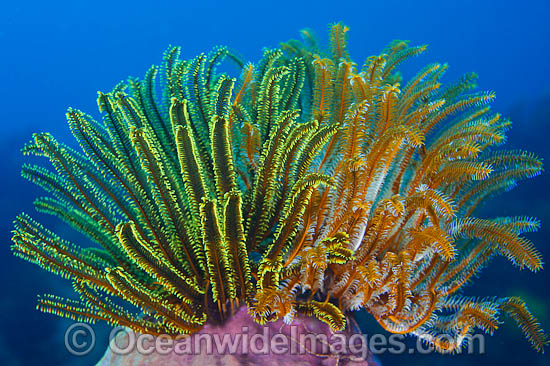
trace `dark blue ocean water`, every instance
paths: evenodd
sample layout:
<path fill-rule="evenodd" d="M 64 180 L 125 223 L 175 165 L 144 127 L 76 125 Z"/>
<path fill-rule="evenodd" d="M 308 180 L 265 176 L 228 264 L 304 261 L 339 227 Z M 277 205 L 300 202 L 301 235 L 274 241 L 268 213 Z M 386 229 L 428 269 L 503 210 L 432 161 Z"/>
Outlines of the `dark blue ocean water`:
<path fill-rule="evenodd" d="M 70 294 L 70 284 L 12 256 L 9 249 L 11 221 L 22 210 L 33 214 L 32 202 L 41 192 L 18 175 L 23 160 L 19 150 L 35 131 L 50 131 L 63 141 L 71 138 L 63 116 L 68 105 L 96 114 L 96 91 L 109 90 L 114 84 L 130 75 L 141 76 L 150 65 L 160 61 L 163 50 L 170 44 L 183 46 L 183 57 L 191 57 L 220 44 L 230 46 L 252 61 L 259 59 L 262 47 L 274 47 L 281 41 L 297 37 L 300 29 L 309 27 L 325 38 L 329 22 L 342 21 L 351 28 L 349 43 L 352 56 L 360 64 L 369 55 L 377 53 L 392 39 L 409 39 L 414 44 L 429 43 L 429 53 L 404 66 L 405 77 L 429 62 L 447 62 L 452 66 L 445 80 L 450 81 L 464 72 L 473 71 L 480 75 L 479 88 L 496 91 L 497 97 L 494 108 L 512 119 L 516 125 L 509 135 L 509 145 L 528 149 L 550 161 L 550 109 L 549 30 L 550 2 L 546 0 L 509 1 L 367 1 L 246 1 L 234 2 L 212 1 L 136 1 L 131 2 L 69 1 L 1 1 L 0 6 L 0 158 L 2 166 L 0 197 L 0 276 L 2 283 L 0 309 L 0 365 L 88 365 L 96 362 L 105 348 L 108 328 L 102 324 L 94 327 L 98 334 L 96 350 L 85 357 L 73 357 L 64 348 L 63 334 L 70 322 L 35 311 L 36 293 Z M 523 295 L 546 329 L 550 331 L 550 277 L 547 270 L 535 274 L 517 270 L 504 260 L 495 260 L 468 292 L 477 295 Z M 487 354 L 474 356 L 380 356 L 384 365 L 452 364 L 483 365 L 549 364 L 549 357 L 534 354 L 515 325 L 508 321 L 487 343 Z M 550 214 L 548 188 L 550 181 L 547 173 L 527 182 L 483 209 L 488 216 L 533 215 L 542 219 L 542 231 L 529 236 L 548 260 L 550 256 Z M 381 332 L 375 324 L 364 320 L 367 332 Z M 49 226 L 55 228 L 55 221 L 45 219 Z"/>

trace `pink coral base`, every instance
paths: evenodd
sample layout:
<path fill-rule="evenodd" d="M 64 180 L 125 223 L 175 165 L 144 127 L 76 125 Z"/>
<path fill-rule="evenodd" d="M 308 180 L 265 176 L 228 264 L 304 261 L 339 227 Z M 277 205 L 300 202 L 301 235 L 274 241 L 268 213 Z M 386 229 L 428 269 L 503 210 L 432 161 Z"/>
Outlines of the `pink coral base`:
<path fill-rule="evenodd" d="M 173 366 L 193 365 L 202 366 L 208 365 L 231 366 L 235 365 L 288 366 L 312 365 L 327 366 L 379 366 L 379 364 L 360 342 L 359 336 L 352 337 L 353 333 L 347 331 L 334 334 L 326 324 L 316 319 L 300 316 L 295 317 L 291 325 L 287 325 L 280 320 L 262 325 L 255 322 L 248 314 L 245 308 L 241 308 L 227 321 L 222 325 L 207 324 L 202 330 L 190 336 L 185 340 L 178 340 L 167 346 L 146 355 L 134 348 L 128 353 L 124 354 L 113 352 L 113 342 L 121 348 L 128 344 L 129 336 L 126 332 L 118 333 L 98 365 L 105 366 Z M 204 337 L 221 339 L 230 335 L 233 340 L 240 339 L 239 347 L 231 351 L 226 348 L 219 352 L 215 346 L 208 351 Z M 150 338 L 142 343 L 145 349 L 153 349 L 155 341 Z M 200 351 L 195 352 L 192 347 L 202 334 Z M 317 335 L 326 341 L 316 341 L 313 346 L 305 335 L 310 335 L 310 340 Z M 244 347 L 245 337 L 249 345 Z M 346 346 L 351 342 L 353 346 Z M 139 334 L 134 339 L 139 339 Z M 305 344 L 300 346 L 305 339 Z M 254 346 L 250 345 L 254 341 Z"/>

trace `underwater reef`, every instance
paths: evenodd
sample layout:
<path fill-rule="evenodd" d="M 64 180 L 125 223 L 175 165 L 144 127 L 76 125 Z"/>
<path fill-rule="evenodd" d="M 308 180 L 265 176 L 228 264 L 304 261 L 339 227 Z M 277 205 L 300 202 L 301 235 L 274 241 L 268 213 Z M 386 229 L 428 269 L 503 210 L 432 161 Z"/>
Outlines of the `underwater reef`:
<path fill-rule="evenodd" d="M 506 314 L 516 322 L 536 351 L 543 351 L 549 340 L 520 297 L 467 297 L 463 290 L 496 255 L 507 257 L 517 268 L 537 271 L 543 268 L 541 255 L 523 233 L 538 230 L 539 221 L 530 217 L 476 218 L 475 211 L 486 200 L 513 188 L 519 181 L 542 173 L 542 161 L 529 152 L 502 149 L 511 122 L 490 110 L 493 92 L 475 92 L 477 75 L 470 73 L 448 85 L 441 82 L 448 65 L 432 63 L 404 82 L 397 68 L 402 62 L 426 51 L 426 47 L 395 40 L 380 55 L 370 57 L 360 66 L 352 61 L 346 47 L 347 27 L 337 23 L 330 28 L 330 48 L 324 51 L 309 30 L 302 31 L 303 41 L 289 41 L 274 49 L 266 49 L 258 64 L 246 63 L 224 46 L 188 60 L 180 59 L 180 47 L 169 47 L 160 66 L 152 66 L 142 79 L 132 78 L 97 96 L 102 122 L 79 110 L 70 108 L 66 119 L 82 150 L 77 151 L 46 133 L 34 134 L 22 153 L 48 159 L 52 168 L 26 163 L 21 174 L 51 194 L 34 201 L 37 211 L 56 216 L 98 245 L 79 246 L 62 238 L 22 212 L 15 220 L 12 253 L 70 280 L 78 297 L 71 300 L 48 294 L 38 297 L 38 310 L 92 323 L 101 320 L 148 335 L 190 335 L 225 324 L 244 311 L 258 324 L 311 318 L 327 324 L 332 332 L 349 330 L 354 311 L 365 310 L 390 333 L 415 335 L 442 352 L 460 350 L 474 332 L 494 333 Z M 216 70 L 223 60 L 233 63 L 242 71 L 238 80 Z"/>

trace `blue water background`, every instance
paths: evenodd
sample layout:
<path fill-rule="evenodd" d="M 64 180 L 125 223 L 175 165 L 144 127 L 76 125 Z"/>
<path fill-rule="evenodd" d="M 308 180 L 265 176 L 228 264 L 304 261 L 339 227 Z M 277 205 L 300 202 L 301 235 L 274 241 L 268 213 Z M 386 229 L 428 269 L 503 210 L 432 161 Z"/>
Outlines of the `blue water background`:
<path fill-rule="evenodd" d="M 248 1 L 232 2 L 210 1 L 137 1 L 129 2 L 75 1 L 1 1 L 0 7 L 0 160 L 2 164 L 0 198 L 0 277 L 2 281 L 0 308 L 0 365 L 89 365 L 97 361 L 105 348 L 108 329 L 104 324 L 94 326 L 98 334 L 96 350 L 84 358 L 71 356 L 63 347 L 63 333 L 71 322 L 35 311 L 36 295 L 49 292 L 71 296 L 70 284 L 12 256 L 9 249 L 11 221 L 21 210 L 33 214 L 32 201 L 42 192 L 18 175 L 23 159 L 19 150 L 33 132 L 50 131 L 62 141 L 72 141 L 63 115 L 69 105 L 98 116 L 95 102 L 97 90 L 108 91 L 114 84 L 128 76 L 142 76 L 148 67 L 160 61 L 162 53 L 169 44 L 182 45 L 184 57 L 192 57 L 217 45 L 228 45 L 253 62 L 259 59 L 263 47 L 275 47 L 281 41 L 299 37 L 298 30 L 309 26 L 325 41 L 329 22 L 342 21 L 350 27 L 349 48 L 354 60 L 361 65 L 366 57 L 378 53 L 393 39 L 410 39 L 412 44 L 430 44 L 427 54 L 406 64 L 403 69 L 405 78 L 429 62 L 448 62 L 451 67 L 444 80 L 452 81 L 464 72 L 473 71 L 480 75 L 480 89 L 495 91 L 498 96 L 493 108 L 511 118 L 515 124 L 509 136 L 509 146 L 525 148 L 550 161 L 550 74 L 548 65 L 550 4 L 549 0 L 509 1 L 333 1 Z M 381 356 L 384 365 L 483 365 L 548 364 L 549 357 L 535 354 L 512 322 L 506 322 L 488 342 L 486 355 L 474 356 Z M 478 295 L 523 295 L 545 326 L 550 331 L 548 269 L 536 274 L 516 270 L 509 262 L 499 259 L 491 265 L 466 293 Z M 486 216 L 533 215 L 542 219 L 542 231 L 529 236 L 549 261 L 550 216 L 547 173 L 522 185 L 484 208 Z M 382 332 L 378 326 L 366 319 L 363 324 L 368 333 Z M 55 220 L 40 218 L 51 228 L 66 231 Z"/>

